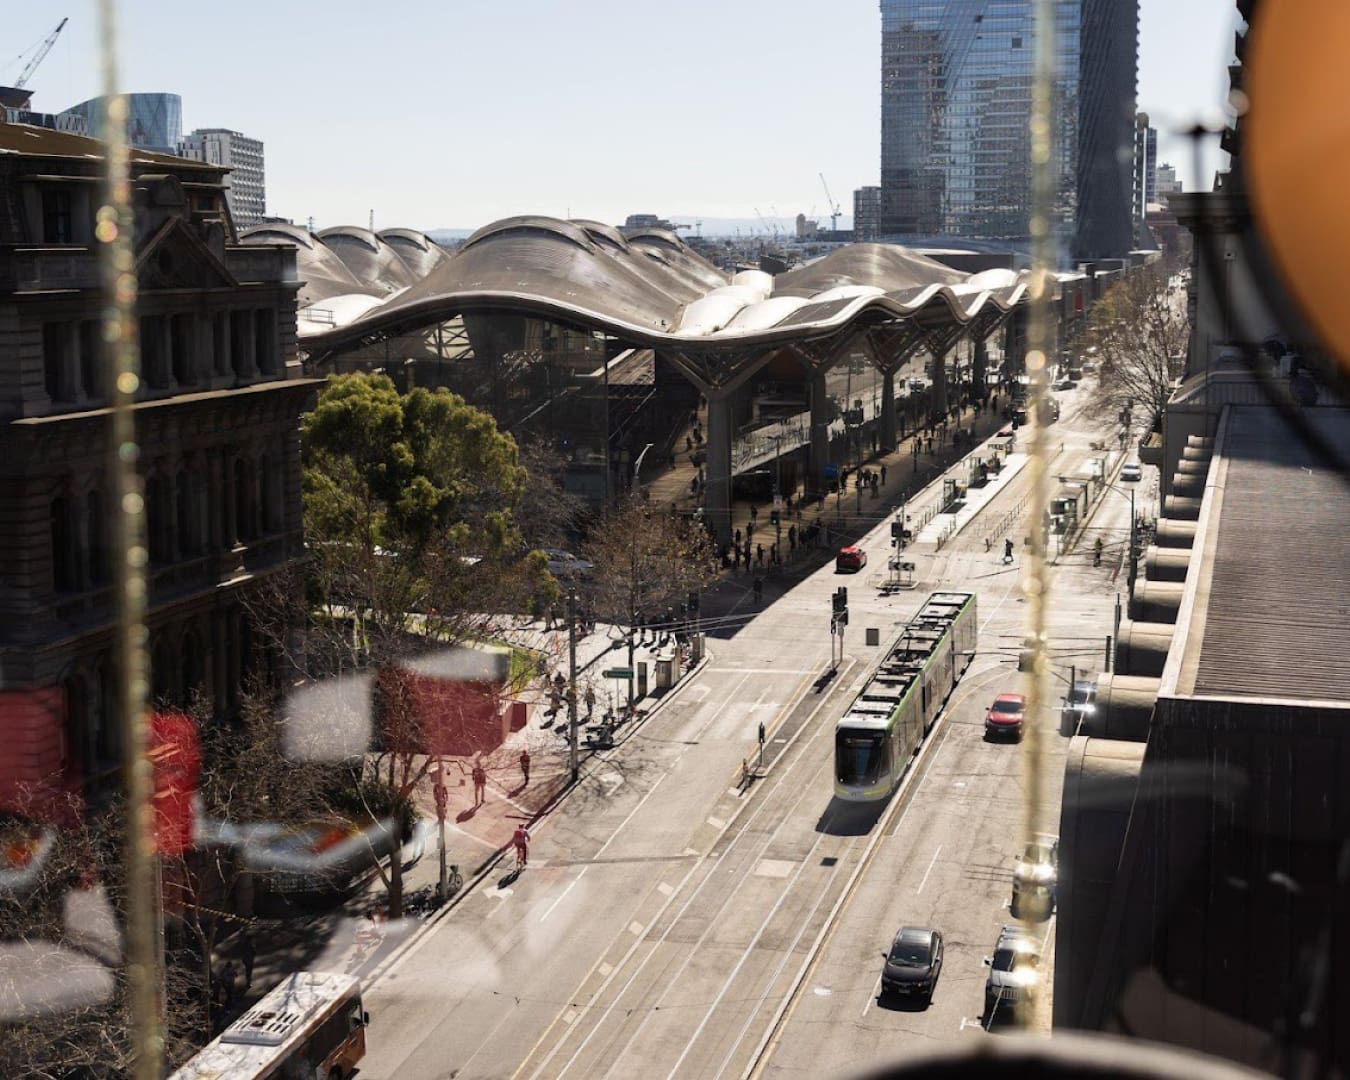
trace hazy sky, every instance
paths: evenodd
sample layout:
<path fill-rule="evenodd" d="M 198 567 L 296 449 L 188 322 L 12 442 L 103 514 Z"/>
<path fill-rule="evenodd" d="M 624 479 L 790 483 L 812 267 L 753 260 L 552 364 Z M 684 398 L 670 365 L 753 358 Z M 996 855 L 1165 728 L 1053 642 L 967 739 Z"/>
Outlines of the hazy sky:
<path fill-rule="evenodd" d="M 620 222 L 628 212 L 653 212 L 672 217 L 829 214 L 819 172 L 849 217 L 854 187 L 878 182 L 880 17 L 876 0 L 526 0 L 495 4 L 453 0 L 236 0 L 223 6 L 125 0 L 120 4 L 122 85 L 128 91 L 173 91 L 183 96 L 183 127 L 229 127 L 265 141 L 268 212 L 318 224 L 363 223 L 374 208 L 377 226 L 472 227 L 514 213 L 535 212 Z M 1232 46 L 1235 0 L 1141 0 L 1139 104 L 1160 126 L 1160 159 L 1174 163 L 1189 189 L 1194 186 L 1193 150 L 1166 132 L 1221 113 Z M 96 14 L 92 0 L 40 0 L 6 10 L 0 84 L 18 78 L 18 54 L 42 39 L 65 14 L 72 20 L 31 83 L 35 107 L 55 112 L 99 93 Z M 1202 170 L 1206 188 L 1220 159 L 1214 152 Z"/>

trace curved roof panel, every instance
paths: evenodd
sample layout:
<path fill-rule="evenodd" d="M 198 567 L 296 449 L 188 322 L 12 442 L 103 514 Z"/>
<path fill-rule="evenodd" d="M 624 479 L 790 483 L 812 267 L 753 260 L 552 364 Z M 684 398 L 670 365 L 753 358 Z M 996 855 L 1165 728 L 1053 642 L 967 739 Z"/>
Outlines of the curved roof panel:
<path fill-rule="evenodd" d="M 370 230 L 354 226 L 338 226 L 321 230 L 317 235 L 335 253 L 361 283 L 382 292 L 391 293 L 413 284 L 418 279 L 392 247 Z"/>
<path fill-rule="evenodd" d="M 422 232 L 405 228 L 392 228 L 378 232 L 379 239 L 392 248 L 414 276 L 419 279 L 425 276 L 447 257 L 446 252 Z"/>
<path fill-rule="evenodd" d="M 242 230 L 239 235 L 240 242 L 245 245 L 288 244 L 295 248 L 298 275 L 302 283 L 297 302 L 302 307 L 323 303 L 333 297 L 351 294 L 385 295 L 383 291 L 367 285 L 358 279 L 334 251 L 315 235 L 295 226 L 269 223 Z M 299 333 L 305 334 L 303 326 Z"/>
<path fill-rule="evenodd" d="M 596 222 L 522 216 L 499 221 L 476 231 L 459 251 L 444 258 L 422 279 L 344 327 L 301 329 L 302 337 L 317 348 L 337 348 L 359 336 L 400 332 L 467 312 L 508 311 L 597 329 L 639 346 L 675 345 L 684 350 L 769 347 L 807 338 L 825 338 L 846 330 L 853 320 L 914 320 L 927 325 L 952 324 L 991 327 L 1025 296 L 1024 276 L 998 270 L 973 277 L 900 247 L 875 244 L 852 245 L 775 279 L 758 271 L 741 272 L 731 281 L 671 232 L 647 229 L 627 234 Z"/>

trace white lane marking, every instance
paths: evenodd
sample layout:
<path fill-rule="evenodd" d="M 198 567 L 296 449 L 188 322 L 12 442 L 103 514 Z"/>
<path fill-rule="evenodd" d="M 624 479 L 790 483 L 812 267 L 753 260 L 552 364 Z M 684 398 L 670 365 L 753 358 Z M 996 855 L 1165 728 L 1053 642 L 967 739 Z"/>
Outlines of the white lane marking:
<path fill-rule="evenodd" d="M 782 879 L 789 876 L 798 864 L 787 860 L 761 859 L 753 872 L 757 876 Z"/>
<path fill-rule="evenodd" d="M 876 982 L 870 995 L 865 1002 L 860 1017 L 864 1018 L 870 1008 L 876 1001 L 880 993 L 882 976 L 878 975 Z"/>
<path fill-rule="evenodd" d="M 658 883 L 657 890 L 663 895 L 669 897 L 675 891 L 673 886 L 665 882 Z"/>
<path fill-rule="evenodd" d="M 602 963 L 598 969 L 599 972 L 602 977 L 606 977 L 611 973 L 613 969 L 611 965 L 607 963 Z"/>
<path fill-rule="evenodd" d="M 628 928 L 629 932 L 636 936 L 641 936 L 645 928 L 642 924 L 636 921 L 634 921 L 629 924 Z"/>
<path fill-rule="evenodd" d="M 566 897 L 579 882 L 582 876 L 584 876 L 585 870 L 584 868 L 581 873 L 574 879 L 541 915 L 538 921 L 541 923 L 545 921 L 553 911 Z"/>
<path fill-rule="evenodd" d="M 915 891 L 916 894 L 922 891 L 940 854 L 943 845 L 940 844 L 935 851 L 926 871 Z"/>
<path fill-rule="evenodd" d="M 726 822 L 718 818 L 709 816 L 706 820 L 708 825 L 717 830 L 725 828 Z"/>

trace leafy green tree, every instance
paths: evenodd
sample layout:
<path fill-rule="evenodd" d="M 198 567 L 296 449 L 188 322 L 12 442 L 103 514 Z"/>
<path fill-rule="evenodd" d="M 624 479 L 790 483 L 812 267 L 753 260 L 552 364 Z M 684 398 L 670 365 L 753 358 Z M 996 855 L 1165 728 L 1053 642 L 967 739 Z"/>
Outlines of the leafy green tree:
<path fill-rule="evenodd" d="M 493 419 L 449 391 L 418 388 L 401 394 L 387 376 L 357 373 L 332 378 L 302 428 L 304 514 L 310 558 L 307 598 L 310 607 L 306 667 L 312 675 L 383 666 L 435 645 L 441 647 L 496 635 L 499 613 L 519 613 L 555 600 L 559 592 L 542 553 L 527 551 L 516 517 L 529 479 L 513 439 L 498 429 Z M 383 743 L 374 766 L 400 806 L 409 807 L 415 789 L 434 765 L 435 758 L 419 749 L 426 745 L 417 704 L 407 694 L 382 693 L 376 710 Z M 402 890 L 398 858 L 391 860 L 389 883 L 391 915 L 400 913 Z"/>

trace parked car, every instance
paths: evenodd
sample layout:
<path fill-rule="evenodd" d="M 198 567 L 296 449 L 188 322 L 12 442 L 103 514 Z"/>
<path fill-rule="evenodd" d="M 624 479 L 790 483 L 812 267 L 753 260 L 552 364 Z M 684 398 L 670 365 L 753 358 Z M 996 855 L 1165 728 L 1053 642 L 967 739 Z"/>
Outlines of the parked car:
<path fill-rule="evenodd" d="M 836 560 L 836 571 L 859 571 L 866 565 L 867 559 L 866 552 L 855 546 L 845 546 L 838 552 Z"/>
<path fill-rule="evenodd" d="M 1142 477 L 1142 466 L 1137 462 L 1127 462 L 1121 467 L 1120 478 L 1123 481 L 1140 481 Z"/>
<path fill-rule="evenodd" d="M 594 564 L 590 561 L 579 557 L 565 550 L 553 548 L 544 548 L 544 553 L 548 558 L 548 570 L 556 577 L 583 576 L 591 572 L 594 568 Z"/>
<path fill-rule="evenodd" d="M 1019 1007 L 1031 1004 L 1035 1000 L 1040 979 L 1040 961 L 1039 942 L 1020 926 L 1008 925 L 1003 927 L 997 940 L 993 956 L 984 959 L 989 969 L 985 989 L 985 1015 L 991 1024 L 994 1020 L 1016 1019 Z"/>
<path fill-rule="evenodd" d="M 1044 401 L 1040 414 L 1042 426 L 1046 426 L 1056 421 L 1060 418 L 1061 410 L 1059 402 L 1056 399 L 1047 397 Z"/>
<path fill-rule="evenodd" d="M 1020 916 L 1023 908 L 1031 906 L 1048 918 L 1055 906 L 1057 889 L 1058 837 L 1042 833 L 1029 842 L 1015 863 L 1013 877 L 1012 905 L 1014 914 Z"/>
<path fill-rule="evenodd" d="M 988 709 L 985 720 L 985 732 L 991 736 L 1011 735 L 1016 739 L 1020 740 L 1023 728 L 1025 701 L 1023 694 L 1008 693 L 999 695 Z"/>
<path fill-rule="evenodd" d="M 1055 382 L 1053 388 L 1058 391 L 1065 391 L 1073 389 L 1074 385 L 1074 381 L 1070 378 L 1064 377 Z"/>
<path fill-rule="evenodd" d="M 881 992 L 908 995 L 913 994 L 922 995 L 926 1001 L 930 1001 L 941 970 L 943 958 L 943 938 L 940 932 L 931 928 L 904 927 L 895 937 L 889 953 L 883 954 L 885 961 L 881 981 Z"/>
<path fill-rule="evenodd" d="M 922 391 L 926 388 L 927 384 L 923 379 L 915 378 L 911 378 L 908 383 L 909 389 L 914 392 Z"/>

